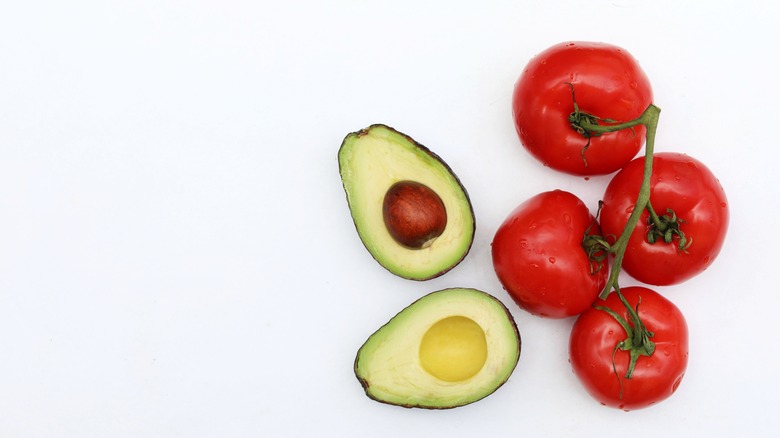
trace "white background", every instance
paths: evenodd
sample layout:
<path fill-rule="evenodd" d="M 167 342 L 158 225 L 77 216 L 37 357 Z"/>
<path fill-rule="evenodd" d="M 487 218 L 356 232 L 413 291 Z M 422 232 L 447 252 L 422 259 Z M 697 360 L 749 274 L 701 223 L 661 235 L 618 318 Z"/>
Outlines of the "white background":
<path fill-rule="evenodd" d="M 385 1 L 280 2 L 159 0 L 118 2 L 4 2 L 0 12 L 0 436 L 310 437 L 501 436 L 588 436 L 633 432 L 633 436 L 726 435 L 758 436 L 776 430 L 772 418 L 778 410 L 777 273 L 777 117 L 780 98 L 776 64 L 780 7 L 778 2 L 502 1 L 465 5 L 448 2 Z M 497 227 L 517 204 L 538 192 L 559 188 L 574 192 L 594 208 L 609 178 L 584 179 L 559 174 L 539 165 L 521 148 L 512 124 L 510 105 L 513 83 L 533 54 L 564 40 L 606 41 L 630 50 L 649 75 L 662 113 L 656 150 L 682 151 L 706 163 L 721 181 L 729 197 L 732 219 L 724 251 L 708 271 L 683 285 L 658 289 L 683 309 L 691 334 L 689 371 L 675 396 L 650 409 L 628 413 L 602 407 L 583 391 L 567 363 L 567 338 L 573 320 L 543 320 L 521 311 L 501 288 L 490 265 L 490 242 Z M 351 369 L 355 353 L 367 336 L 412 301 L 429 292 L 452 286 L 476 287 L 499 297 L 515 315 L 523 340 L 522 358 L 508 383 L 481 402 L 449 411 L 409 410 L 373 402 L 365 396 Z M 336 153 L 344 135 L 374 123 L 385 123 L 407 133 L 445 158 L 470 193 L 477 220 L 476 240 L 468 257 L 447 275 L 424 283 L 399 279 L 381 268 L 363 247 L 352 224 L 337 169 Z"/>

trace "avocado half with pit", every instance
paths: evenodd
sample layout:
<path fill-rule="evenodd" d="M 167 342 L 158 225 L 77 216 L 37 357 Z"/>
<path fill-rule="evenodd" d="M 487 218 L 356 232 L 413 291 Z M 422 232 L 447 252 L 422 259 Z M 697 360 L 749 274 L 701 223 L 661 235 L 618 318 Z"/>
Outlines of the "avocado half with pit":
<path fill-rule="evenodd" d="M 449 166 L 437 155 L 408 136 L 385 125 L 377 124 L 360 131 L 348 134 L 341 145 L 338 155 L 340 174 L 353 221 L 364 246 L 381 265 L 396 275 L 413 280 L 425 280 L 440 276 L 456 266 L 469 252 L 474 238 L 475 226 L 474 214 L 467 192 Z"/>
<path fill-rule="evenodd" d="M 368 338 L 357 354 L 353 368 L 368 397 L 380 402 L 411 408 L 444 409 L 462 406 L 479 400 L 493 393 L 508 380 L 519 360 L 521 345 L 520 336 L 513 318 L 505 306 L 493 296 L 475 289 L 454 288 L 434 292 L 419 299 L 403 310 Z"/>

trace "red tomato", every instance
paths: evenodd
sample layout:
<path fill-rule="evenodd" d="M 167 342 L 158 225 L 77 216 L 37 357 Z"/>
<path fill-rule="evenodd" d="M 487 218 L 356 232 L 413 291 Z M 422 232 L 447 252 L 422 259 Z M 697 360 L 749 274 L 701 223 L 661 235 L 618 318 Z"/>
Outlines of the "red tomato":
<path fill-rule="evenodd" d="M 638 303 L 638 315 L 646 327 L 653 335 L 650 339 L 655 345 L 655 350 L 651 356 L 639 356 L 630 379 L 625 378 L 630 359 L 627 351 L 615 350 L 616 345 L 626 339 L 627 334 L 615 318 L 603 310 L 592 308 L 581 314 L 573 326 L 569 343 L 570 361 L 574 372 L 589 394 L 604 405 L 625 410 L 633 410 L 646 407 L 670 397 L 677 389 L 685 373 L 688 359 L 688 329 L 684 316 L 675 305 L 654 291 L 641 287 L 628 287 L 621 290 L 622 294 L 635 309 Z M 615 292 L 611 293 L 605 301 L 599 300 L 594 304 L 609 308 L 629 321 L 626 309 Z"/>
<path fill-rule="evenodd" d="M 539 194 L 518 206 L 498 229 L 492 243 L 492 257 L 495 271 L 504 288 L 521 308 L 540 316 L 555 318 L 563 318 L 579 314 L 590 306 L 606 283 L 607 269 L 594 270 L 592 262 L 582 246 L 582 241 L 586 233 L 599 234 L 598 225 L 583 202 L 573 194 L 557 190 Z"/>
<path fill-rule="evenodd" d="M 516 130 L 524 147 L 546 166 L 575 175 L 600 175 L 615 172 L 635 157 L 644 142 L 645 130 L 643 126 L 592 137 L 583 158 L 583 151 L 589 141 L 569 125 L 568 117 L 574 110 L 573 88 L 579 109 L 594 116 L 621 122 L 629 121 L 639 117 L 652 102 L 653 97 L 650 82 L 635 60 L 627 51 L 609 44 L 586 42 L 570 42 L 553 46 L 532 59 L 516 83 L 513 96 L 513 111 Z"/>
<path fill-rule="evenodd" d="M 725 240 L 729 219 L 729 211 L 725 193 L 719 182 L 708 168 L 698 160 L 681 153 L 656 153 L 654 157 L 651 184 L 650 202 L 657 215 L 669 215 L 666 210 L 671 208 L 680 220 L 679 227 L 686 239 L 685 248 L 681 251 L 679 237 L 675 236 L 670 244 L 659 237 L 653 244 L 648 242 L 648 212 L 644 211 L 629 240 L 622 265 L 625 272 L 643 283 L 655 285 L 667 285 L 678 284 L 700 273 L 710 266 L 719 253 Z M 606 190 L 600 220 L 604 236 L 619 236 L 634 206 L 643 176 L 644 158 L 637 158 L 613 177 Z"/>

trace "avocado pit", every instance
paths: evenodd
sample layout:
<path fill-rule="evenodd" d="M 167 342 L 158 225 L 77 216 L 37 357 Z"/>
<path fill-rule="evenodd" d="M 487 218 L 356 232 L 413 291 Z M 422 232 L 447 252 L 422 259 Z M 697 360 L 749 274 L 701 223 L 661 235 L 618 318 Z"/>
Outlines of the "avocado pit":
<path fill-rule="evenodd" d="M 395 241 L 404 246 L 411 249 L 420 249 L 429 247 L 445 230 L 447 223 L 447 215 L 445 206 L 438 194 L 425 185 L 414 181 L 405 180 L 397 182 L 390 187 L 385 195 L 383 203 L 383 215 L 386 228 Z"/>

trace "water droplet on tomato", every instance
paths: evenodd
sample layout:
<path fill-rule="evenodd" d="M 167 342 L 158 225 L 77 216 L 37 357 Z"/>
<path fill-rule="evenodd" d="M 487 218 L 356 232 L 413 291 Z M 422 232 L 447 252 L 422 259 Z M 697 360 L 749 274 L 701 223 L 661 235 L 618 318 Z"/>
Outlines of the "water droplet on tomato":
<path fill-rule="evenodd" d="M 556 258 L 554 257 L 549 257 L 549 259 L 548 259 L 551 264 L 554 264 L 556 262 Z"/>
<path fill-rule="evenodd" d="M 638 83 L 635 81 L 631 81 L 629 85 L 630 87 L 630 88 L 634 89 L 638 88 Z"/>
<path fill-rule="evenodd" d="M 626 214 L 630 214 L 634 211 L 635 207 L 635 205 L 630 205 L 632 206 L 627 207 L 625 211 Z"/>
<path fill-rule="evenodd" d="M 725 202 L 721 202 L 721 204 L 720 204 L 722 208 L 726 208 L 727 207 L 727 203 Z"/>
<path fill-rule="evenodd" d="M 709 264 L 710 260 L 710 256 L 705 256 L 703 260 L 703 264 L 705 264 L 705 265 Z"/>
<path fill-rule="evenodd" d="M 609 334 L 610 336 L 614 334 L 614 330 L 609 330 L 608 332 L 608 336 Z"/>
<path fill-rule="evenodd" d="M 527 240 L 523 239 L 519 241 L 521 248 L 527 248 L 528 244 Z"/>
<path fill-rule="evenodd" d="M 532 263 L 530 266 L 535 269 L 539 268 L 539 265 L 536 263 Z"/>
<path fill-rule="evenodd" d="M 572 222 L 572 218 L 570 214 L 564 212 L 563 219 L 566 224 L 571 224 Z"/>
<path fill-rule="evenodd" d="M 681 382 L 684 375 L 684 374 L 677 378 L 673 384 L 672 388 L 672 392 L 675 392 L 678 388 Z"/>
<path fill-rule="evenodd" d="M 664 356 L 668 356 L 667 357 L 671 355 L 671 353 L 668 349 L 664 349 L 663 352 Z"/>

